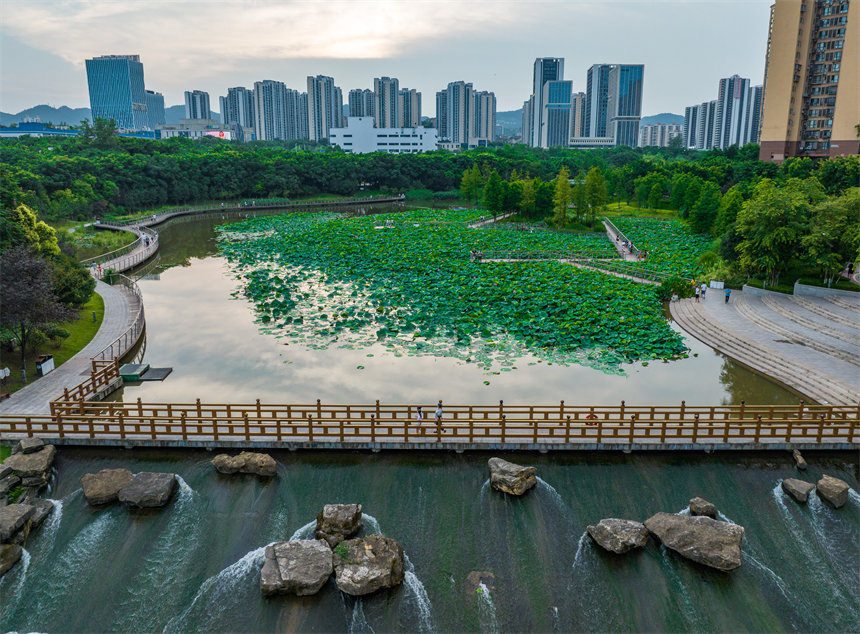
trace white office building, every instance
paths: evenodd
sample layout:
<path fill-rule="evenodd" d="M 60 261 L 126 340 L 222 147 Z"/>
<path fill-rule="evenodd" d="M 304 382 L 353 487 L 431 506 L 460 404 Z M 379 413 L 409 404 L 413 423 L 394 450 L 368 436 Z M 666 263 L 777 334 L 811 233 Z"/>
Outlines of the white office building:
<path fill-rule="evenodd" d="M 662 147 L 667 147 L 671 139 L 675 137 L 683 137 L 684 126 L 680 124 L 659 124 L 649 124 L 641 126 L 639 132 L 639 147 L 647 147 L 651 146 Z"/>
<path fill-rule="evenodd" d="M 438 138 L 437 130 L 433 128 L 416 127 L 394 128 L 375 128 L 373 117 L 347 117 L 347 127 L 341 128 L 331 128 L 329 139 L 331 144 L 339 146 L 344 152 L 356 154 L 378 152 L 386 152 L 392 154 L 403 154 L 424 152 L 436 150 Z"/>
<path fill-rule="evenodd" d="M 203 119 L 207 120 L 211 119 L 210 100 L 209 93 L 201 90 L 184 91 L 185 103 L 185 111 L 186 119 Z"/>

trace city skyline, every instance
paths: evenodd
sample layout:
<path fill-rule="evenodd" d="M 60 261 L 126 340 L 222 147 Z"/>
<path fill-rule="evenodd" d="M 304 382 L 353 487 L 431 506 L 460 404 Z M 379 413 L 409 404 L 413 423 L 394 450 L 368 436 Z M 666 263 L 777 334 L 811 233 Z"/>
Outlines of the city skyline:
<path fill-rule="evenodd" d="M 331 75 L 344 91 L 372 87 L 374 77 L 391 76 L 426 95 L 423 115 L 434 116 L 435 102 L 429 97 L 452 81 L 472 82 L 496 93 L 499 111 L 517 110 L 530 92 L 529 78 L 535 57 L 564 57 L 574 92 L 585 91 L 587 68 L 600 63 L 645 64 L 649 70 L 643 98 L 643 114 L 682 112 L 685 105 L 708 98 L 716 79 L 738 73 L 759 84 L 763 74 L 770 0 L 730 1 L 599 2 L 471 3 L 467 6 L 436 2 L 272 3 L 218 3 L 214 13 L 203 2 L 70 2 L 60 5 L 6 0 L 0 32 L 0 110 L 13 113 L 42 103 L 82 108 L 88 101 L 84 59 L 105 54 L 139 54 L 147 69 L 147 85 L 164 94 L 167 105 L 183 104 L 185 91 L 195 89 L 222 96 L 233 86 L 250 86 L 265 79 L 284 82 L 288 88 L 301 90 L 308 76 Z"/>

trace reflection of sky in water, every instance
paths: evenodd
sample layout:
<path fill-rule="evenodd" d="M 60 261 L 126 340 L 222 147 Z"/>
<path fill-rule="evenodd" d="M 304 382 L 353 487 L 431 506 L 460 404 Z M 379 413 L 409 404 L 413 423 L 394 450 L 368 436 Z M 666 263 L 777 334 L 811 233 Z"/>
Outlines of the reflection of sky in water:
<path fill-rule="evenodd" d="M 624 399 L 629 404 L 677 404 L 683 399 L 689 403 L 707 405 L 741 401 L 765 403 L 797 402 L 797 396 L 734 364 L 696 340 L 688 337 L 687 344 L 698 357 L 666 363 L 651 361 L 648 366 L 624 366 L 628 376 L 612 376 L 584 366 L 528 365 L 530 358 L 517 359 L 518 370 L 489 375 L 475 365 L 448 358 L 396 356 L 380 344 L 364 350 L 337 349 L 310 350 L 259 332 L 248 301 L 229 297 L 239 284 L 221 257 L 192 258 L 190 267 L 175 267 L 162 272 L 159 279 L 144 279 L 139 282 L 144 297 L 147 324 L 146 361 L 154 367 L 173 366 L 173 372 L 164 382 L 148 382 L 124 388 L 123 400 L 143 399 L 152 402 L 189 402 L 198 397 L 209 402 L 252 402 L 256 397 L 265 402 L 346 402 L 433 403 L 440 398 L 451 403 L 494 403 L 501 399 L 511 404 L 549 404 L 563 399 L 569 404 L 615 404 Z"/>

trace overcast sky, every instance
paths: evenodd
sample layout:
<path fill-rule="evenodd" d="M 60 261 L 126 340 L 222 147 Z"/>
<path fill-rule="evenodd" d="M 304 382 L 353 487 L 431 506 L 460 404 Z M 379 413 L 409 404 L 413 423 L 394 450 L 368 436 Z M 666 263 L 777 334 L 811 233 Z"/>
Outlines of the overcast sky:
<path fill-rule="evenodd" d="M 84 59 L 103 54 L 139 54 L 144 65 L 146 88 L 164 93 L 166 105 L 184 104 L 183 91 L 195 89 L 209 91 L 212 109 L 218 110 L 218 98 L 229 86 L 252 86 L 255 81 L 272 78 L 304 92 L 308 75 L 331 75 L 343 90 L 345 102 L 350 88 L 372 88 L 374 76 L 397 76 L 402 86 L 423 92 L 423 115 L 434 116 L 436 92 L 457 79 L 472 82 L 476 89 L 495 91 L 499 111 L 518 109 L 529 94 L 535 57 L 564 57 L 566 79 L 573 79 L 575 91 L 584 91 L 586 71 L 593 63 L 641 63 L 645 65 L 643 114 L 683 113 L 684 106 L 716 98 L 718 79 L 739 73 L 756 84 L 762 83 L 770 0 L 602 0 L 594 3 L 575 0 L 540 1 L 410 0 L 367 1 L 317 0 L 246 1 L 230 0 L 0 0 L 0 110 L 13 113 L 40 104 L 89 107 Z"/>

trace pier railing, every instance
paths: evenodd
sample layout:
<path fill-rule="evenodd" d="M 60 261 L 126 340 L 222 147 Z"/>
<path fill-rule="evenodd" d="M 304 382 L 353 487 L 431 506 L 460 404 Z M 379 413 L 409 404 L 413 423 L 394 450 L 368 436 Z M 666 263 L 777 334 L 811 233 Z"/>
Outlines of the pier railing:
<path fill-rule="evenodd" d="M 806 406 L 690 406 L 683 402 L 678 406 L 630 406 L 623 402 L 616 406 L 550 405 L 444 405 L 440 425 L 433 420 L 434 404 L 422 405 L 427 417 L 418 424 L 416 404 L 322 404 L 266 404 L 258 400 L 252 404 L 204 403 L 198 399 L 193 403 L 94 402 L 85 399 L 119 374 L 117 361 L 95 367 L 92 378 L 51 403 L 51 416 L 0 416 L 0 436 L 27 435 L 75 439 L 115 439 L 183 441 L 217 441 L 362 445 L 440 442 L 451 444 L 532 446 L 592 444 L 711 445 L 793 443 L 857 443 L 860 412 L 856 406 Z"/>
<path fill-rule="evenodd" d="M 144 306 L 140 289 L 135 281 L 122 274 L 114 274 L 112 282 L 126 287 L 136 298 L 136 311 L 134 317 L 125 331 L 99 352 L 91 357 L 94 361 L 107 361 L 120 358 L 134 346 L 140 338 L 145 327 L 145 321 Z"/>

